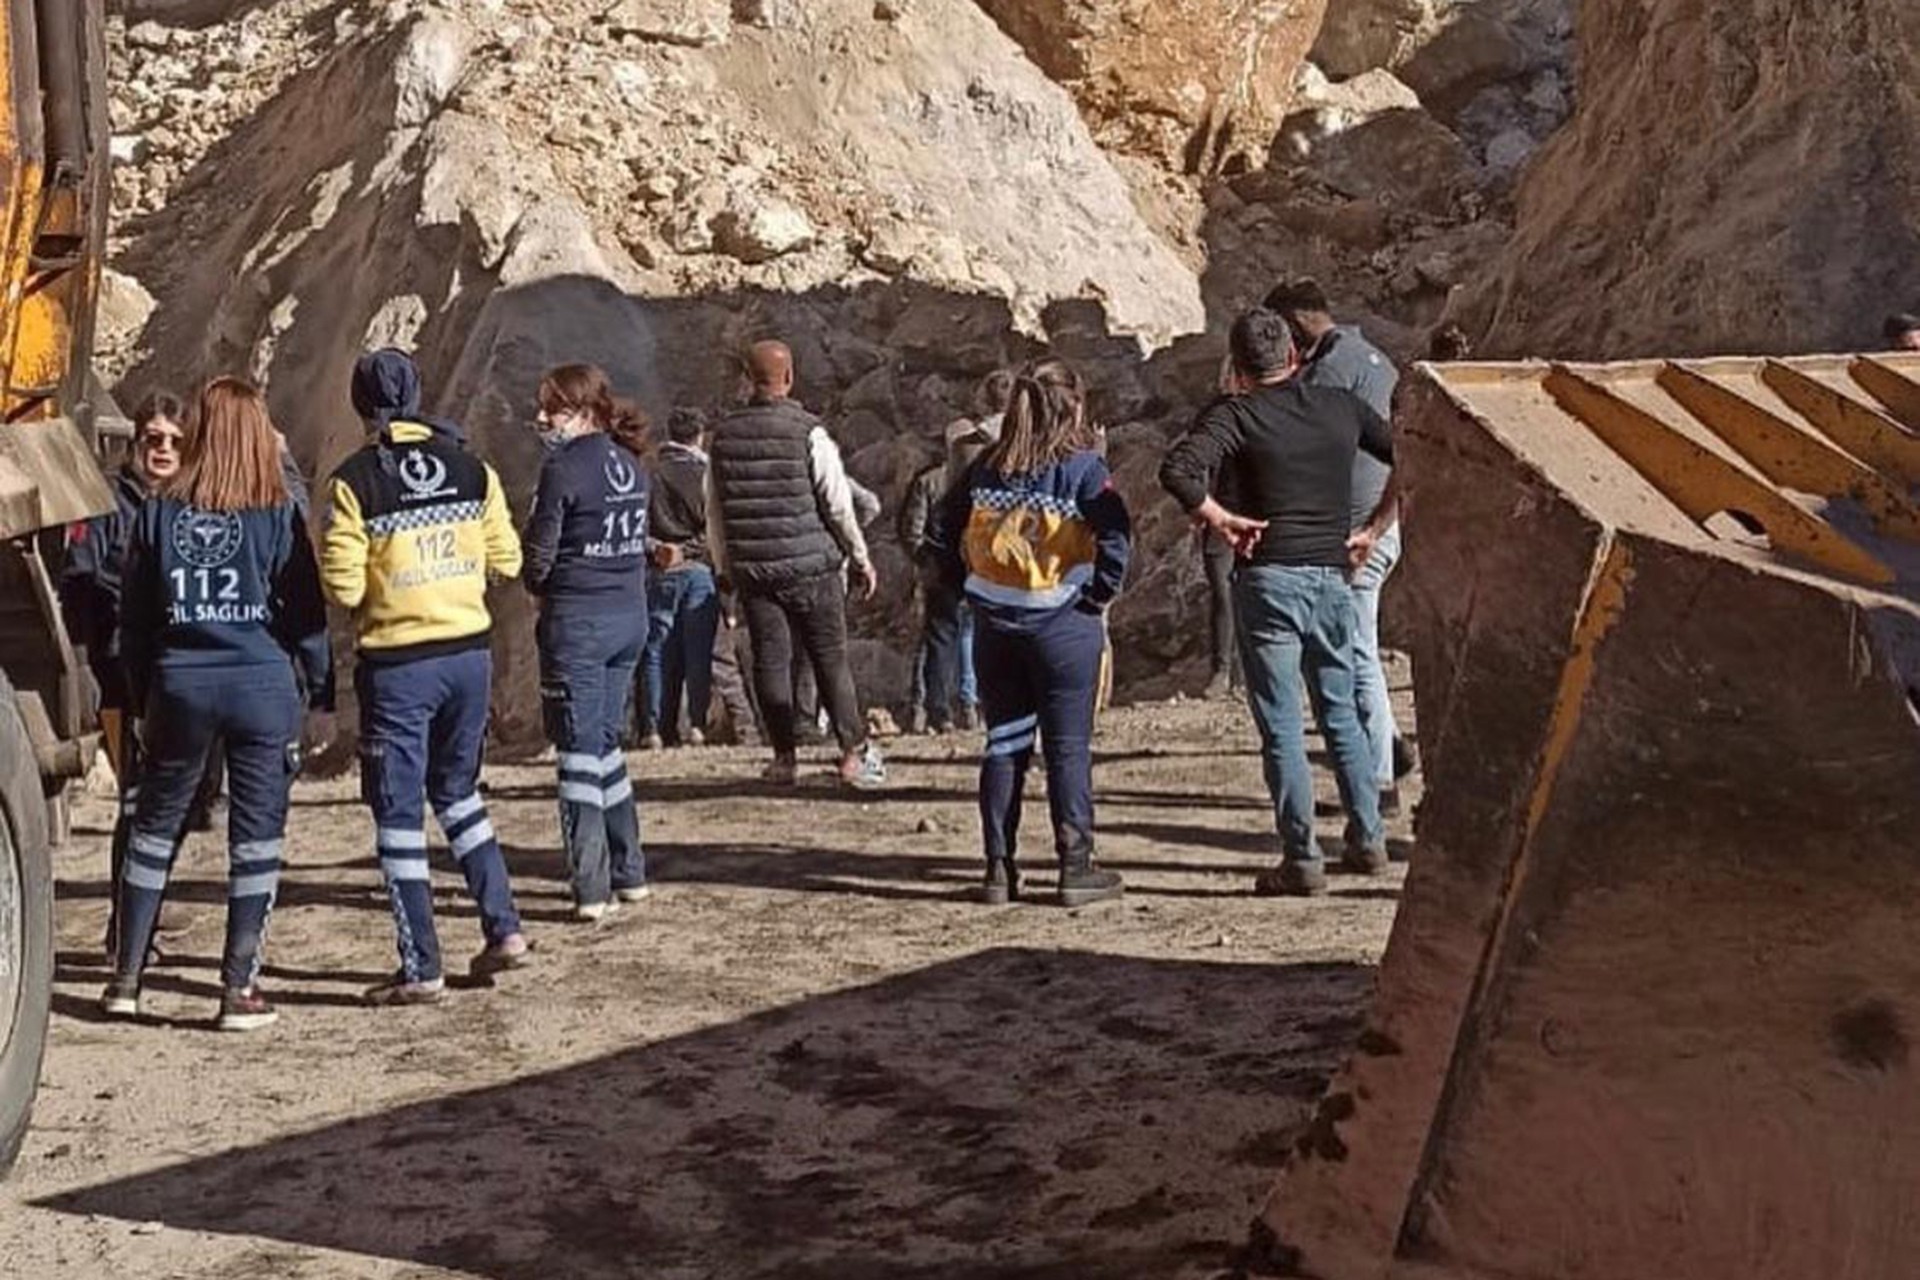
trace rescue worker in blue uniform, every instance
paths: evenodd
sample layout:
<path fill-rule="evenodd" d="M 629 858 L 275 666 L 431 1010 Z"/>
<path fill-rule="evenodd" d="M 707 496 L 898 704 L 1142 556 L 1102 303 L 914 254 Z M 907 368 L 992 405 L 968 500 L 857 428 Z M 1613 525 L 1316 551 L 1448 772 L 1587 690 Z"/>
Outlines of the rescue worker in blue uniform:
<path fill-rule="evenodd" d="M 120 639 L 129 706 L 140 709 L 147 766 L 119 888 L 121 928 L 113 978 L 102 998 L 103 1012 L 120 1018 L 138 1015 L 141 977 L 176 851 L 210 750 L 220 743 L 229 766 L 229 904 L 218 1027 L 227 1031 L 253 1030 L 271 1024 L 278 1016 L 258 986 L 261 955 L 281 869 L 290 788 L 299 768 L 303 708 L 331 711 L 333 683 L 325 612 L 313 549 L 281 473 L 277 442 L 261 393 L 237 379 L 218 379 L 206 387 L 178 474 L 139 509 L 124 568 Z"/>
<path fill-rule="evenodd" d="M 470 973 L 484 978 L 529 963 L 529 948 L 514 901 L 507 866 L 478 788 L 492 684 L 491 617 L 484 597 L 489 580 L 517 577 L 522 556 L 500 480 L 493 469 L 467 452 L 458 426 L 422 417 L 420 374 L 408 355 L 389 348 L 361 358 L 352 375 L 352 404 L 371 429 L 367 444 L 338 468 L 329 482 L 329 517 L 323 542 L 322 575 L 328 599 L 351 612 L 357 639 L 355 685 L 361 714 L 360 745 L 363 793 L 375 819 L 377 852 L 396 927 L 399 967 L 391 978 L 366 992 L 375 1004 L 422 1004 L 440 1000 L 446 987 L 433 913 L 423 795 L 430 801 L 479 912 L 486 945 L 470 964 Z"/>
<path fill-rule="evenodd" d="M 649 894 L 633 790 L 620 744 L 627 698 L 648 634 L 646 591 L 649 485 L 640 457 L 647 423 L 637 408 L 615 398 L 602 369 L 577 363 L 549 371 L 539 389 L 539 433 L 548 450 L 525 535 L 526 585 L 541 600 L 537 630 L 544 726 L 558 753 L 560 818 L 578 919 L 597 922 L 622 902 L 636 902 Z"/>

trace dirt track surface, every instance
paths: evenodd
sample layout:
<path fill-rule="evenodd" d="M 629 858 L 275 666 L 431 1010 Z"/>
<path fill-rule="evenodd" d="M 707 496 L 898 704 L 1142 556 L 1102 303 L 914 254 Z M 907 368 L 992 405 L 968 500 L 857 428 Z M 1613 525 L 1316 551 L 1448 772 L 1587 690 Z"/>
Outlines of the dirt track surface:
<path fill-rule="evenodd" d="M 541 964 L 426 1010 L 373 1011 L 357 995 L 392 965 L 389 915 L 370 856 L 371 826 L 350 782 L 300 786 L 266 983 L 283 1011 L 279 1026 L 248 1037 L 210 1032 L 224 899 L 221 848 L 195 836 L 175 891 L 197 918 L 150 979 L 144 1025 L 97 1022 L 108 803 L 87 801 L 60 862 L 60 980 L 44 1091 L 18 1171 L 0 1194 L 0 1276 L 162 1278 L 593 1277 L 702 1278 L 1205 1277 L 1221 1272 L 1272 1180 L 1277 1159 L 1357 1031 L 1400 878 L 1336 879 L 1332 897 L 1308 902 L 1252 899 L 1247 884 L 1268 857 L 1270 822 L 1244 710 L 1192 703 L 1121 711 L 1104 721 L 1097 774 L 1104 855 L 1129 878 L 1126 900 L 1071 913 L 1038 903 L 999 911 L 966 901 L 978 873 L 970 745 L 960 738 L 896 742 L 892 791 L 858 799 L 832 790 L 822 770 L 799 792 L 770 793 L 752 782 L 759 754 L 717 751 L 634 757 L 657 896 L 597 927 L 570 924 L 548 768 L 490 767 L 491 802 Z M 478 947 L 478 924 L 447 874 L 438 899 L 449 961 Z M 1045 889 L 1044 810 L 1029 796 L 1027 864 Z"/>

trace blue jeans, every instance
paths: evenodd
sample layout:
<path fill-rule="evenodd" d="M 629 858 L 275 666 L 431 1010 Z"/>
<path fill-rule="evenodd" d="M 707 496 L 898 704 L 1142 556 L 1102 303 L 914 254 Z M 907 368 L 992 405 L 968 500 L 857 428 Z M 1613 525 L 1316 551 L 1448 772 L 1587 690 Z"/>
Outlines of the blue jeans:
<path fill-rule="evenodd" d="M 960 590 L 942 582 L 931 582 L 924 587 L 924 629 L 913 672 L 912 705 L 925 710 L 929 726 L 937 730 L 952 727 L 956 694 L 960 706 L 970 708 L 978 706 L 978 690 L 973 658 L 973 612 Z"/>
<path fill-rule="evenodd" d="M 401 975 L 411 983 L 443 977 L 433 906 L 422 792 L 430 802 L 479 911 L 485 940 L 492 945 L 521 930 L 506 863 L 478 786 L 491 699 L 492 654 L 485 648 L 393 663 L 368 662 L 362 654 L 354 673 L 360 702 L 362 787 L 376 824 L 376 848 L 394 917 Z"/>
<path fill-rule="evenodd" d="M 720 618 L 720 603 L 714 575 L 709 567 L 698 565 L 648 576 L 647 587 L 649 623 L 641 665 L 644 678 L 642 733 L 657 733 L 670 742 L 678 737 L 682 698 L 684 693 L 689 727 L 706 732 L 711 701 L 714 645 Z"/>
<path fill-rule="evenodd" d="M 1308 862 L 1319 857 L 1313 826 L 1313 776 L 1305 745 L 1305 728 L 1299 696 L 1302 676 L 1331 754 L 1342 801 L 1349 818 L 1348 843 L 1382 851 L 1386 841 L 1371 761 L 1357 711 L 1353 657 L 1358 618 L 1354 595 L 1342 568 L 1243 565 L 1235 577 L 1235 610 L 1251 709 L 1262 740 L 1264 770 L 1285 859 Z"/>
<path fill-rule="evenodd" d="M 144 966 L 168 881 L 211 751 L 225 751 L 230 775 L 228 921 L 220 978 L 227 988 L 245 988 L 255 981 L 280 874 L 291 785 L 300 763 L 301 702 L 291 664 L 282 661 L 244 666 L 160 667 L 144 717 L 146 755 L 137 787 L 129 787 L 125 803 L 132 827 L 118 885 L 121 925 L 116 963 L 118 974 L 136 978 Z"/>
<path fill-rule="evenodd" d="M 639 888 L 646 880 L 636 805 L 620 742 L 626 700 L 647 634 L 647 621 L 633 612 L 543 610 L 536 628 L 544 725 L 557 752 L 560 822 L 576 904 L 607 903 L 615 889 Z"/>
<path fill-rule="evenodd" d="M 1394 784 L 1392 747 L 1397 731 L 1379 644 L 1379 614 L 1382 589 L 1399 561 L 1401 550 L 1400 526 L 1396 523 L 1379 539 L 1368 561 L 1351 581 L 1358 616 L 1354 636 L 1354 674 L 1358 709 L 1368 744 L 1375 785 L 1382 790 Z"/>

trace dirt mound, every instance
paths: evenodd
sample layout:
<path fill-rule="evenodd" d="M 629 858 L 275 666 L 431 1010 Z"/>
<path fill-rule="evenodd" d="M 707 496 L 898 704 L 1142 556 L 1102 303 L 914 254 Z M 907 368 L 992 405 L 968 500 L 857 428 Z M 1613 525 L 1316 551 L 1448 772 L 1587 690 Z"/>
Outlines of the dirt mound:
<path fill-rule="evenodd" d="M 304 464 L 324 472 L 359 438 L 342 390 L 351 359 L 372 342 L 418 347 L 445 412 L 464 421 L 523 501 L 540 458 L 525 424 L 540 369 L 566 359 L 596 360 L 659 415 L 676 402 L 714 403 L 733 389 L 725 354 L 749 336 L 780 331 L 799 349 L 803 398 L 832 419 L 856 475 L 886 493 L 899 493 L 984 372 L 1033 350 L 1062 300 L 1091 306 L 1122 363 L 1205 322 L 1196 277 L 1146 224 L 1069 99 L 973 6 L 875 7 L 849 0 L 777 7 L 721 22 L 699 5 L 470 1 L 367 12 L 293 2 L 199 30 L 148 25 L 119 34 L 122 241 L 116 264 L 159 304 L 124 356 L 129 392 L 237 368 L 263 380 Z M 860 665 L 869 697 L 892 700 L 905 692 L 906 566 L 889 546 L 882 566 L 895 591 L 872 615 Z M 535 734 L 530 645 L 504 644 L 502 731 Z M 502 592 L 503 636 L 521 635 L 525 598 Z"/>
<path fill-rule="evenodd" d="M 1920 50 L 1910 7 L 1893 0 L 1813 7 L 1784 0 L 1674 0 L 1624 6 L 1589 0 L 1581 12 L 1581 104 L 1569 128 L 1555 140 L 1521 187 L 1518 234 L 1471 309 L 1491 352 L 1592 357 L 1834 349 L 1877 342 L 1879 318 L 1920 298 L 1920 96 L 1910 74 Z"/>
<path fill-rule="evenodd" d="M 1150 157 L 1168 168 L 1190 173 L 1210 173 L 1238 154 L 1260 155 L 1291 101 L 1296 71 L 1319 30 L 1328 0 L 1304 0 L 1291 4 L 1182 0 L 1144 5 L 1113 0 L 980 0 L 981 5 L 1017 40 L 1042 70 L 1071 89 L 1104 146 Z"/>

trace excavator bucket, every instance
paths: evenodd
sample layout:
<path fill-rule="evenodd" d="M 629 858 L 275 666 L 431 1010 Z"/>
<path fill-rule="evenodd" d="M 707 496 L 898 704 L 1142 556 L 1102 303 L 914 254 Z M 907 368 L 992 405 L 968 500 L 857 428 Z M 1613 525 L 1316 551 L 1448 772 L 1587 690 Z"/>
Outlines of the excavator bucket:
<path fill-rule="evenodd" d="M 1296 1148 L 1254 1234 L 1273 1271 L 1325 1280 L 1679 1278 L 1690 1280 L 1880 1280 L 1920 1274 L 1920 1079 L 1910 1042 L 1920 1027 L 1920 646 L 1920 356 L 1420 367 L 1399 421 L 1399 455 L 1410 497 L 1404 576 L 1427 780 L 1414 856 L 1366 1031 Z"/>

